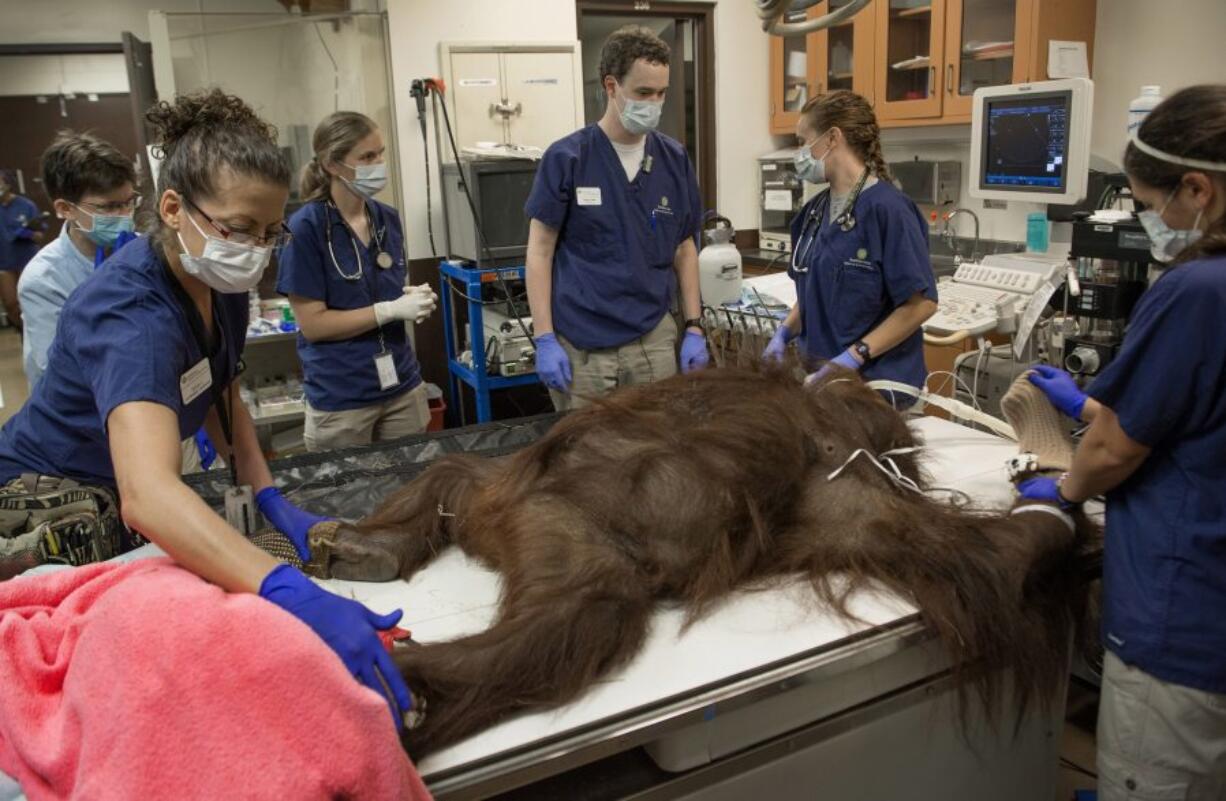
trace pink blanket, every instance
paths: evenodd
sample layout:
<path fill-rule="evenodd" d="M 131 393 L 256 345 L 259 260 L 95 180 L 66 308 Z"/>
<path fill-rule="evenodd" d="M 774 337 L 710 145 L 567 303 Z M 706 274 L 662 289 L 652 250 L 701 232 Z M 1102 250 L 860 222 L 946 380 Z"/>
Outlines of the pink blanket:
<path fill-rule="evenodd" d="M 326 645 L 303 623 L 254 595 L 228 594 L 162 558 L 121 565 L 103 564 L 0 583 L 0 769 L 18 779 L 29 799 L 125 799 L 146 798 L 429 799 L 429 794 L 399 744 L 385 701 L 356 682 Z"/>

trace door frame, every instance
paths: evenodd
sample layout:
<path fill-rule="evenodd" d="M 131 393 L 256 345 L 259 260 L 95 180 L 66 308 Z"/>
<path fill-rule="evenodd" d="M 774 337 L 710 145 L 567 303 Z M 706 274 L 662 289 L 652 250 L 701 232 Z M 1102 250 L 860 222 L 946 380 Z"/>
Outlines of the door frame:
<path fill-rule="evenodd" d="M 657 2 L 653 0 L 576 0 L 576 40 L 583 18 L 589 16 L 625 16 L 683 18 L 691 20 L 695 26 L 696 73 L 697 87 L 695 128 L 699 132 L 698 161 L 695 168 L 705 209 L 716 209 L 717 174 L 715 106 L 715 65 L 714 2 Z"/>

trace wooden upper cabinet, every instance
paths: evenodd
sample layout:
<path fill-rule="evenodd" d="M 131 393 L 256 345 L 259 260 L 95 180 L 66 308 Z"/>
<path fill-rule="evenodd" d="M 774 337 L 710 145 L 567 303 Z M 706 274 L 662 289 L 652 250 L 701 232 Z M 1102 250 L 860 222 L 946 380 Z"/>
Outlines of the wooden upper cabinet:
<path fill-rule="evenodd" d="M 969 122 L 971 118 L 973 93 L 977 88 L 1026 82 L 1034 79 L 1029 68 L 1031 59 L 1030 44 L 1034 0 L 946 0 L 947 4 L 943 85 L 944 93 L 942 117 L 948 122 Z"/>
<path fill-rule="evenodd" d="M 800 109 L 809 98 L 832 90 L 843 89 L 854 91 L 872 99 L 874 88 L 874 12 L 870 9 L 865 9 L 840 25 L 801 37 L 771 37 L 771 133 L 790 134 L 794 132 Z M 796 13 L 796 18 L 811 18 L 821 16 L 849 4 L 852 0 L 824 0 L 805 12 Z"/>
<path fill-rule="evenodd" d="M 924 118 L 939 118 L 942 113 L 942 88 L 946 0 L 875 0 L 876 24 L 875 75 L 875 94 L 877 117 L 883 122 Z"/>
<path fill-rule="evenodd" d="M 787 36 L 772 36 L 770 53 L 771 65 L 770 114 L 770 131 L 775 134 L 789 134 L 794 132 L 801 107 L 814 95 L 817 79 L 816 34 Z M 817 8 L 813 7 L 806 11 L 785 14 L 785 22 L 797 22 L 816 15 Z"/>

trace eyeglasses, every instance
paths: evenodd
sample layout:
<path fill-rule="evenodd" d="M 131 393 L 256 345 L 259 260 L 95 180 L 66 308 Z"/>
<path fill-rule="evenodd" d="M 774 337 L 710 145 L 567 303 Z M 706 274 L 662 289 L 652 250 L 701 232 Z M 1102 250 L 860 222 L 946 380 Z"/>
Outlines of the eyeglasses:
<path fill-rule="evenodd" d="M 284 221 L 278 223 L 275 232 L 270 233 L 260 236 L 245 232 L 231 230 L 217 222 L 193 202 L 184 198 L 185 202 L 195 209 L 223 239 L 240 245 L 279 248 L 287 244 L 292 238 L 292 233 Z"/>
<path fill-rule="evenodd" d="M 133 213 L 140 204 L 143 197 L 139 194 L 135 194 L 125 200 L 104 203 L 84 202 L 75 205 L 91 213 L 106 215 L 120 215 Z"/>

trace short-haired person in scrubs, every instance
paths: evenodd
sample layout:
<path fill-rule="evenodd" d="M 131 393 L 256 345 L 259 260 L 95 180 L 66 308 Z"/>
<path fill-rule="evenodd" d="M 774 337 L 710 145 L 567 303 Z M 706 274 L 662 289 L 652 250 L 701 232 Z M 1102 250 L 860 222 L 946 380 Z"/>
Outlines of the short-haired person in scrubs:
<path fill-rule="evenodd" d="M 866 380 L 891 380 L 922 388 L 926 379 L 921 325 L 937 311 L 937 290 L 928 250 L 928 226 L 916 205 L 895 186 L 881 152 L 879 127 L 869 101 L 854 92 L 839 90 L 816 97 L 805 104 L 797 124 L 797 135 L 803 144 L 796 157 L 797 172 L 804 181 L 830 186 L 805 204 L 791 224 L 792 258 L 789 272 L 796 284 L 798 300 L 762 355 L 769 360 L 782 359 L 791 340 L 801 337 L 804 362 L 826 362 L 812 378 L 838 367 L 860 372 Z M 912 397 L 893 396 L 897 405 L 910 405 Z"/>
<path fill-rule="evenodd" d="M 669 47 L 645 27 L 628 26 L 615 31 L 603 45 L 599 68 L 608 103 L 602 119 L 550 145 L 543 158 L 524 212 L 531 219 L 526 262 L 527 289 L 535 333 L 537 371 L 558 410 L 575 409 L 619 386 L 657 381 L 677 373 L 677 326 L 670 312 L 675 284 L 679 286 L 684 335 L 679 355 L 682 372 L 704 367 L 709 359 L 701 318 L 696 237 L 702 221 L 702 206 L 692 165 L 681 143 L 656 131 L 669 82 Z"/>
<path fill-rule="evenodd" d="M 88 133 L 61 132 L 42 155 L 41 166 L 44 190 L 52 203 L 55 216 L 65 221 L 58 238 L 47 245 L 28 263 L 17 285 L 24 325 L 23 364 L 28 382 L 32 388 L 46 369 L 47 358 L 62 307 L 75 289 L 86 280 L 111 252 L 134 236 L 133 216 L 140 201 L 133 162 L 108 142 Z"/>
<path fill-rule="evenodd" d="M 428 285 L 408 286 L 402 223 L 395 210 L 373 198 L 388 183 L 384 139 L 375 122 L 361 113 L 343 111 L 328 116 L 316 128 L 313 140 L 315 157 L 303 173 L 301 192 L 305 204 L 289 220 L 293 238 L 279 256 L 277 291 L 288 296 L 300 329 L 297 348 L 302 362 L 307 403 L 304 440 L 309 451 L 328 450 L 393 439 L 425 431 L 430 417 L 421 371 L 406 331 L 406 322 L 422 323 L 436 307 L 437 296 Z"/>
<path fill-rule="evenodd" d="M 38 227 L 39 209 L 32 200 L 15 192 L 13 188 L 12 176 L 0 171 L 0 298 L 10 323 L 20 333 L 23 327 L 17 292 L 17 285 L 23 269 L 38 251 L 46 235 Z"/>
<path fill-rule="evenodd" d="M 398 722 L 409 703 L 408 691 L 376 634 L 398 622 L 400 612 L 379 616 L 352 600 L 326 592 L 298 570 L 260 550 L 202 501 L 180 478 L 180 442 L 205 424 L 240 481 L 253 487 L 262 514 L 308 558 L 306 531 L 320 519 L 291 505 L 274 486 L 251 419 L 234 385 L 248 324 L 248 291 L 258 283 L 274 249 L 289 235 L 283 221 L 291 173 L 271 128 L 239 99 L 214 90 L 158 103 L 147 114 L 164 157 L 158 179 L 158 230 L 126 245 L 80 286 L 64 306 L 44 374 L 26 404 L 0 431 L 0 493 L 10 500 L 36 489 L 46 494 L 86 486 L 117 496 L 126 526 L 155 543 L 183 567 L 230 592 L 256 593 L 305 622 L 334 650 L 354 676 L 384 697 L 383 683 L 392 690 L 392 715 Z"/>
<path fill-rule="evenodd" d="M 1226 84 L 1194 86 L 1178 91 L 1153 109 L 1134 133 L 1122 160 L 1135 198 L 1147 208 L 1139 214 L 1157 261 L 1170 264 L 1135 305 L 1120 351 L 1083 392 L 1065 371 L 1041 364 L 1028 376 L 1065 415 L 1090 423 L 1068 472 L 1058 479 L 1034 478 L 1019 487 L 1023 496 L 1069 507 L 1105 492 L 1102 640 L 1105 650 L 1097 734 L 1098 797 L 1104 801 L 1226 798 L 1226 341 L 1220 333 L 1226 305 Z"/>

